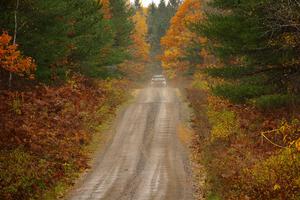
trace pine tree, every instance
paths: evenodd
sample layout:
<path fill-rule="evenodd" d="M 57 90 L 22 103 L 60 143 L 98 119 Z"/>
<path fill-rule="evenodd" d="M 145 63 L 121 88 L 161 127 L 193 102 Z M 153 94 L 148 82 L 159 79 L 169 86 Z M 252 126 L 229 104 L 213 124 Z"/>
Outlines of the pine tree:
<path fill-rule="evenodd" d="M 142 7 L 140 0 L 135 0 L 134 2 L 134 6 L 135 10 L 140 10 Z"/>
<path fill-rule="evenodd" d="M 103 17 L 103 10 L 98 1 L 90 0 L 68 0 L 64 1 L 56 0 L 47 0 L 43 1 L 35 0 L 20 1 L 18 12 L 18 21 L 20 25 L 18 28 L 18 43 L 25 55 L 31 56 L 36 60 L 37 68 L 37 78 L 44 81 L 60 76 L 64 76 L 66 70 L 70 70 L 84 73 L 89 75 L 98 76 L 104 73 L 101 66 L 119 63 L 128 57 L 127 48 L 131 43 L 130 37 L 133 29 L 133 24 L 131 20 L 132 11 L 128 7 L 124 0 L 114 0 L 110 1 L 110 7 L 111 17 L 107 18 Z M 14 2 L 10 1 L 1 1 L 0 14 L 0 26 L 11 35 L 13 35 L 14 25 Z"/>
<path fill-rule="evenodd" d="M 178 7 L 179 3 L 177 0 L 173 0 L 166 5 L 166 4 L 165 0 L 160 0 L 160 2 L 158 6 L 157 6 L 153 3 L 149 5 L 148 18 L 147 20 L 149 29 L 149 38 L 151 46 L 152 52 L 152 54 L 159 54 L 160 52 L 160 41 L 161 39 L 165 34 L 169 26 L 170 20 L 174 15 L 175 14 Z"/>
<path fill-rule="evenodd" d="M 238 85 L 232 85 L 228 84 L 215 88 L 215 92 L 219 95 L 227 97 L 236 102 L 244 102 L 250 99 L 255 99 L 252 101 L 260 101 L 260 98 L 274 100 L 273 95 L 282 95 L 295 94 L 299 93 L 300 67 L 299 51 L 300 47 L 300 26 L 298 22 L 300 21 L 300 5 L 295 1 L 289 1 L 281 0 L 277 1 L 269 0 L 237 1 L 215 0 L 211 5 L 215 8 L 215 12 L 209 14 L 207 22 L 197 24 L 195 29 L 198 34 L 204 34 L 211 42 L 212 52 L 216 55 L 225 63 L 225 67 L 214 69 L 209 69 L 208 73 L 214 76 L 219 76 L 228 78 L 238 80 Z"/>
<path fill-rule="evenodd" d="M 60 3 L 57 1 L 42 1 L 32 0 L 30 1 L 21 1 L 18 10 L 18 24 L 24 24 L 23 26 L 19 26 L 18 31 L 18 43 L 22 49 L 21 49 L 25 54 L 33 57 L 36 61 L 38 66 L 37 68 L 38 76 L 44 73 L 43 79 L 50 76 L 50 66 L 53 66 L 55 62 L 62 58 L 67 52 L 67 43 L 68 39 L 67 34 L 67 29 L 60 12 L 65 11 L 66 3 Z M 7 3 L 3 8 L 0 21 L 1 27 L 11 33 L 13 32 L 13 11 L 12 5 Z"/>
<path fill-rule="evenodd" d="M 166 4 L 165 0 L 160 0 L 158 7 L 158 10 L 161 12 L 165 10 L 166 8 Z"/>
<path fill-rule="evenodd" d="M 180 1 L 178 0 L 169 0 L 168 3 L 168 5 L 167 6 L 171 15 L 174 15 L 174 12 L 175 14 L 180 4 Z"/>
<path fill-rule="evenodd" d="M 156 25 L 156 20 L 155 22 L 156 16 L 157 8 L 156 4 L 152 2 L 149 6 L 148 9 L 147 21 L 148 31 L 148 39 L 150 43 L 153 52 L 153 48 L 155 45 L 155 41 Z"/>
<path fill-rule="evenodd" d="M 122 48 L 123 47 L 125 48 L 132 43 L 129 39 L 128 41 L 129 36 L 132 34 L 133 28 L 134 27 L 132 22 L 130 18 L 133 14 L 132 10 L 127 6 L 125 1 L 123 0 L 111 0 L 110 2 L 110 6 L 113 18 L 111 19 L 114 31 L 115 31 L 115 39 L 114 37 L 115 42 L 114 45 Z"/>
<path fill-rule="evenodd" d="M 114 35 L 113 47 L 115 48 L 115 54 L 114 52 L 116 62 L 121 62 L 123 59 L 128 57 L 127 47 L 132 44 L 130 37 L 132 34 L 134 29 L 134 25 L 131 19 L 132 15 L 133 15 L 133 11 L 127 4 L 124 0 L 111 0 L 110 3 L 110 8 L 112 15 L 111 21 L 112 25 L 112 28 Z"/>
<path fill-rule="evenodd" d="M 69 50 L 69 54 L 68 58 L 75 66 L 81 72 L 87 75 L 97 76 L 101 76 L 101 65 L 107 61 L 103 60 L 109 58 L 103 58 L 99 52 L 104 48 L 113 43 L 113 33 L 110 27 L 110 22 L 104 19 L 103 12 L 100 4 L 94 1 L 78 0 L 69 0 L 69 4 L 67 8 L 71 10 L 68 20 L 72 21 L 68 34 L 71 43 L 69 44 L 72 46 Z M 108 54 L 107 57 L 113 56 Z"/>

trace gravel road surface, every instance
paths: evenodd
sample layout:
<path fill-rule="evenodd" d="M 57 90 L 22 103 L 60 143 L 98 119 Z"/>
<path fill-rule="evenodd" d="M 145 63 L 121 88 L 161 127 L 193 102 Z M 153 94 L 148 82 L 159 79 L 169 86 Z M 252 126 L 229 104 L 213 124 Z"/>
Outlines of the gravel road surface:
<path fill-rule="evenodd" d="M 74 190 L 70 196 L 70 200 L 98 200 L 102 199 L 107 200 L 192 200 L 192 195 L 187 154 L 183 146 L 178 139 L 177 128 L 181 121 L 181 103 L 177 94 L 177 90 L 173 88 L 149 88 L 141 90 L 135 101 L 129 105 L 117 122 L 116 130 L 110 144 L 107 147 L 101 154 L 100 158 L 91 171 Z"/>

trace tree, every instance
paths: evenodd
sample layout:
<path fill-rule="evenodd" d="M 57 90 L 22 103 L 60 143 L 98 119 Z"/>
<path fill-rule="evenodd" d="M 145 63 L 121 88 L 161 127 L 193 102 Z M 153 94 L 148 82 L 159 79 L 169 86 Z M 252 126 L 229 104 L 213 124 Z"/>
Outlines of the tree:
<path fill-rule="evenodd" d="M 128 47 L 131 43 L 132 42 L 128 39 L 132 33 L 134 26 L 130 18 L 133 14 L 132 10 L 131 9 L 126 3 L 124 0 L 111 0 L 110 3 L 110 8 L 113 18 L 112 16 L 111 22 L 112 20 L 113 29 L 115 33 L 114 41 L 114 45 L 120 47 L 120 48 L 124 48 Z"/>
<path fill-rule="evenodd" d="M 150 40 L 152 54 L 159 54 L 160 52 L 160 39 L 165 35 L 167 28 L 168 30 L 170 20 L 174 15 L 177 9 L 177 4 L 175 0 L 171 2 L 170 1 L 167 7 L 165 0 L 161 0 L 157 8 L 154 3 L 153 3 L 149 5 L 148 9 L 148 13 L 147 22 L 149 29 L 149 42 Z"/>
<path fill-rule="evenodd" d="M 100 3 L 93 0 L 68 0 L 64 1 L 56 0 L 47 0 L 43 1 L 33 0 L 20 1 L 18 9 L 18 43 L 22 49 L 21 50 L 35 59 L 38 66 L 37 71 L 37 79 L 47 81 L 64 76 L 66 71 L 70 70 L 94 76 L 103 76 L 100 74 L 105 74 L 104 70 L 101 66 L 114 64 L 122 62 L 128 55 L 127 48 L 131 43 L 130 37 L 133 29 L 133 24 L 131 20 L 131 11 L 123 0 L 114 0 L 112 1 L 104 0 Z M 10 1 L 1 1 L 0 14 L 0 26 L 12 35 L 14 34 L 15 16 L 15 4 Z"/>
<path fill-rule="evenodd" d="M 147 37 L 148 29 L 145 15 L 142 10 L 138 11 L 137 11 L 133 17 L 133 21 L 135 25 L 135 30 L 132 36 L 133 43 L 131 46 L 131 55 L 136 59 L 143 61 L 147 61 L 149 58 L 149 45 L 147 42 Z"/>
<path fill-rule="evenodd" d="M 167 29 L 168 28 L 170 19 L 168 15 L 168 11 L 166 5 L 165 0 L 160 0 L 160 2 L 158 6 L 157 13 L 158 15 L 156 16 L 157 24 L 157 42 L 159 46 L 159 42 L 162 36 L 164 36 Z"/>
<path fill-rule="evenodd" d="M 132 8 L 130 8 L 128 4 L 123 0 L 111 0 L 110 3 L 110 8 L 111 16 L 112 16 L 110 20 L 111 28 L 113 35 L 113 42 L 111 46 L 110 46 L 106 49 L 109 54 L 112 55 L 110 59 L 105 63 L 108 64 L 116 64 L 121 63 L 124 59 L 128 59 L 130 55 L 129 56 L 128 48 L 132 43 L 131 36 L 133 32 L 134 28 L 134 25 L 131 19 L 133 12 Z"/>
<path fill-rule="evenodd" d="M 138 81 L 145 80 L 145 75 L 147 72 L 147 63 L 149 60 L 150 46 L 147 40 L 148 29 L 146 19 L 146 15 L 144 9 L 139 9 L 138 11 L 137 9 L 132 19 L 134 23 L 134 30 L 132 36 L 131 34 L 132 43 L 129 47 L 129 52 L 131 56 L 131 59 L 127 60 L 124 62 L 118 65 L 118 69 L 122 74 L 122 75 L 127 77 L 130 80 L 134 81 Z"/>
<path fill-rule="evenodd" d="M 170 13 L 169 12 L 170 18 L 173 17 L 174 13 L 176 13 L 177 10 L 180 4 L 180 1 L 178 0 L 169 0 L 167 6 Z"/>
<path fill-rule="evenodd" d="M 148 33 L 148 39 L 150 43 L 152 48 L 153 48 L 154 44 L 155 44 L 156 30 L 156 16 L 157 8 L 156 4 L 152 2 L 149 6 L 148 9 L 147 19 Z"/>
<path fill-rule="evenodd" d="M 204 38 L 198 36 L 189 29 L 190 24 L 203 19 L 200 1 L 192 0 L 185 0 L 179 8 L 175 15 L 171 20 L 170 26 L 165 36 L 161 40 L 161 44 L 163 51 L 161 58 L 163 67 L 166 71 L 170 77 L 175 77 L 178 72 L 182 72 L 187 70 L 194 61 L 194 57 L 200 57 L 201 50 L 200 48 L 196 49 L 195 48 L 192 50 L 198 50 L 194 53 L 197 55 L 190 59 L 186 59 L 190 54 L 190 48 L 196 44 L 200 45 L 200 42 L 205 42 Z"/>
<path fill-rule="evenodd" d="M 113 55 L 109 54 L 106 58 L 103 58 L 100 52 L 109 45 L 113 44 L 113 34 L 109 20 L 104 17 L 104 12 L 101 5 L 93 1 L 80 0 L 75 2 L 70 0 L 70 5 L 67 7 L 73 11 L 67 16 L 71 22 L 70 27 L 68 34 L 68 38 L 70 39 L 70 43 L 69 54 L 67 58 L 70 63 L 71 61 L 74 68 L 78 70 L 84 74 L 92 76 L 101 76 L 101 66 Z"/>
<path fill-rule="evenodd" d="M 217 87 L 215 91 L 218 95 L 225 96 L 234 101 L 244 102 L 251 98 L 254 101 L 260 101 L 260 98 L 266 99 L 267 96 L 275 94 L 285 95 L 299 93 L 300 63 L 299 53 L 300 45 L 300 11 L 299 13 L 300 6 L 297 1 L 286 1 L 282 0 L 276 1 L 270 0 L 236 1 L 214 0 L 211 5 L 215 8 L 215 12 L 209 13 L 207 21 L 197 22 L 194 31 L 200 35 L 205 35 L 209 40 L 209 50 L 219 57 L 224 62 L 224 67 L 209 69 L 208 73 L 212 75 L 230 79 L 238 80 L 238 85 L 227 85 Z M 229 91 L 236 96 L 231 98 Z M 267 98 L 271 100 L 275 98 Z"/>
<path fill-rule="evenodd" d="M 36 66 L 33 59 L 30 57 L 24 57 L 18 49 L 18 45 L 15 43 L 11 44 L 12 40 L 12 39 L 11 35 L 10 37 L 7 32 L 3 32 L 0 36 L 0 66 L 4 69 L 11 73 L 14 73 L 23 76 L 23 75 L 27 75 L 31 77 L 32 78 L 33 77 L 33 73 L 35 70 Z"/>
<path fill-rule="evenodd" d="M 143 7 L 142 6 L 140 2 L 140 0 L 135 0 L 134 3 L 135 10 L 139 10 Z"/>
<path fill-rule="evenodd" d="M 166 4 L 165 0 L 160 0 L 158 7 L 159 10 L 162 11 L 166 8 Z"/>

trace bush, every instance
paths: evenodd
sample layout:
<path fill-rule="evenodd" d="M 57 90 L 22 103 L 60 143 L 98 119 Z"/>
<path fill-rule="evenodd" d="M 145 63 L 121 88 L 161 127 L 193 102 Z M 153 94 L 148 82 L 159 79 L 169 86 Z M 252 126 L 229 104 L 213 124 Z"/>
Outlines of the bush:
<path fill-rule="evenodd" d="M 282 107 L 286 107 L 290 105 L 292 105 L 292 103 L 299 103 L 299 101 L 294 96 L 282 94 L 274 94 L 272 95 L 265 95 L 258 98 L 252 99 L 250 102 L 258 108 L 264 110 L 273 109 Z"/>
<path fill-rule="evenodd" d="M 296 150 L 290 149 L 286 149 L 277 155 L 271 156 L 267 160 L 258 163 L 251 169 L 244 170 L 243 175 L 242 183 L 237 183 L 242 186 L 244 192 L 252 199 L 286 199 L 295 200 L 300 198 L 300 158 Z"/>
<path fill-rule="evenodd" d="M 207 91 L 209 88 L 208 84 L 204 81 L 199 80 L 195 80 L 193 83 L 193 88 L 199 89 L 202 90 Z"/>
<path fill-rule="evenodd" d="M 0 176 L 0 189 L 1 187 L 0 199 L 8 199 L 6 200 L 15 199 L 31 199 L 36 198 L 35 194 L 51 184 L 51 180 L 52 172 L 51 168 L 48 164 L 50 163 L 45 162 L 29 154 L 24 148 L 19 148 L 9 151 L 1 151 L 0 156 L 0 169 L 1 167 Z"/>
<path fill-rule="evenodd" d="M 90 153 L 85 151 L 86 145 L 90 144 L 96 133 L 99 132 L 99 127 L 106 123 L 115 112 L 117 107 L 128 98 L 128 92 L 129 82 L 125 80 L 95 80 L 89 79 L 79 76 L 74 76 L 63 85 L 55 87 L 38 86 L 31 90 L 20 93 L 7 91 L 1 93 L 0 98 L 2 104 L 0 104 L 0 179 L 0 199 L 11 200 L 43 199 L 43 195 L 56 189 L 59 184 L 69 186 L 74 178 L 80 172 L 88 167 L 88 155 Z"/>
<path fill-rule="evenodd" d="M 209 121 L 212 126 L 211 135 L 211 140 L 212 142 L 218 140 L 226 140 L 233 134 L 237 132 L 238 132 L 239 123 L 237 122 L 235 113 L 231 111 L 226 110 L 220 111 L 214 111 L 213 109 L 209 109 L 208 113 Z"/>
<path fill-rule="evenodd" d="M 233 103 L 245 103 L 248 99 L 260 96 L 270 92 L 270 89 L 262 86 L 246 84 L 241 84 L 237 85 L 231 84 L 222 84 L 224 85 L 219 85 L 213 88 L 212 90 L 213 92 L 216 96 L 220 96 L 228 99 Z"/>

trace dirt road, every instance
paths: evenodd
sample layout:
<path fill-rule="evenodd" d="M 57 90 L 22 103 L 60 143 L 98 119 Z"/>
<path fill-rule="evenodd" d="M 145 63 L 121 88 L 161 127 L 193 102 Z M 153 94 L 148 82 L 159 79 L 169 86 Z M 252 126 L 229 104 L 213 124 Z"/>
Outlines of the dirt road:
<path fill-rule="evenodd" d="M 186 200 L 192 199 L 191 185 L 189 179 L 188 165 L 187 156 L 184 149 L 177 136 L 177 126 L 180 122 L 180 102 L 175 89 L 169 88 L 146 88 L 140 92 L 135 102 L 128 106 L 120 120 L 118 121 L 115 134 L 110 144 L 102 154 L 99 161 L 92 171 L 82 182 L 73 193 L 70 199 L 75 200 L 84 200 L 88 199 L 93 200 L 99 199 L 112 200 Z"/>

